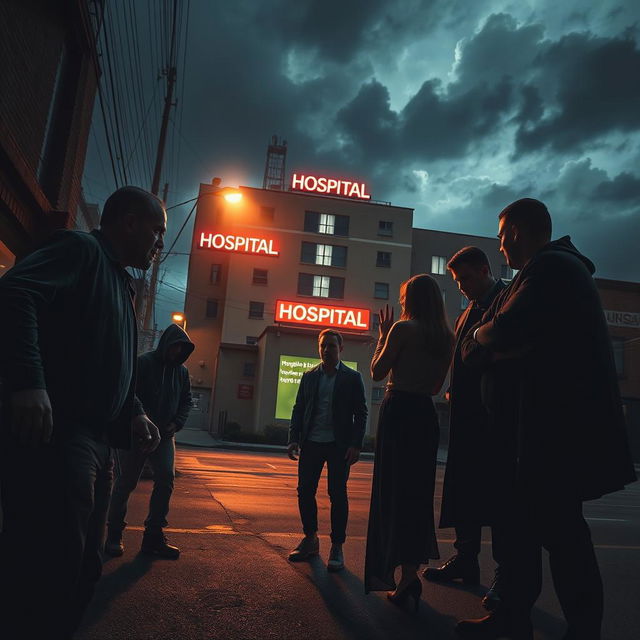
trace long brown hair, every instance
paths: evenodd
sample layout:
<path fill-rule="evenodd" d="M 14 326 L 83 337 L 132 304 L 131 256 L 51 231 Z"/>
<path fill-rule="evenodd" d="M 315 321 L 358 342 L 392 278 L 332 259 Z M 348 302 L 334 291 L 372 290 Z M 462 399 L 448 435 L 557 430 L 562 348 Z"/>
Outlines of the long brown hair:
<path fill-rule="evenodd" d="M 425 337 L 428 352 L 435 358 L 444 357 L 451 354 L 454 341 L 454 336 L 447 319 L 444 308 L 442 294 L 436 281 L 430 276 L 426 274 L 418 274 L 403 282 L 400 287 L 401 320 L 416 320 L 419 324 Z"/>

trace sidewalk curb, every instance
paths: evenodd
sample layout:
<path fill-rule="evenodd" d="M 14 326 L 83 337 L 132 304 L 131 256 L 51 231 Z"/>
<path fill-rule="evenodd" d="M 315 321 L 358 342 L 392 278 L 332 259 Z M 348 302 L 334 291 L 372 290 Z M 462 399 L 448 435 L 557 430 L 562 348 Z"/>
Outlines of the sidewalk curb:
<path fill-rule="evenodd" d="M 201 444 L 181 441 L 176 438 L 176 444 L 182 447 L 201 449 L 217 449 L 269 453 L 286 453 L 288 447 L 280 445 L 273 445 L 254 443 L 245 443 L 226 441 L 221 441 L 215 440 L 210 444 Z M 361 452 L 360 459 L 374 459 L 374 453 L 372 452 Z"/>
<path fill-rule="evenodd" d="M 176 444 L 183 448 L 202 449 L 216 449 L 242 451 L 268 453 L 286 453 L 287 447 L 280 445 L 273 445 L 254 443 L 245 443 L 217 440 L 211 439 L 211 444 L 197 443 L 178 439 L 178 434 L 176 434 Z M 440 449 L 438 453 L 437 465 L 443 465 L 446 463 L 447 454 L 446 450 Z M 372 452 L 361 452 L 360 458 L 364 460 L 374 460 L 375 454 Z"/>

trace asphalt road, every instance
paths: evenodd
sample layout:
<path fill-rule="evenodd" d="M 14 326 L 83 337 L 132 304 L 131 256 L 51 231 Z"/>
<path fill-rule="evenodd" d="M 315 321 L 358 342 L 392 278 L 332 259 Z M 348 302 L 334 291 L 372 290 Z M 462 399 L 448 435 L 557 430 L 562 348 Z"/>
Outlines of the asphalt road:
<path fill-rule="evenodd" d="M 299 638 L 353 639 L 412 638 L 453 639 L 456 619 L 484 614 L 479 601 L 484 590 L 425 583 L 418 616 L 398 609 L 386 601 L 383 594 L 364 595 L 362 581 L 372 462 L 362 460 L 354 466 L 349 482 L 350 518 L 345 552 L 347 569 L 339 574 L 327 574 L 324 564 L 329 550 L 329 509 L 325 479 L 320 480 L 319 501 L 321 556 L 309 563 L 290 564 L 286 559 L 288 551 L 296 545 L 301 535 L 296 499 L 296 464 L 282 455 L 181 448 L 176 466 L 179 470 L 167 534 L 184 551 L 179 561 L 148 560 L 137 553 L 151 482 L 143 480 L 131 499 L 125 556 L 109 560 L 80 636 L 81 640 L 115 639 L 190 639 Z M 640 482 L 624 491 L 586 505 L 585 514 L 592 529 L 605 586 L 604 640 L 635 640 L 640 637 Z M 534 613 L 537 640 L 561 638 L 565 625 L 552 588 L 549 570 L 545 567 L 544 589 Z M 489 539 L 485 535 L 481 557 L 483 586 L 490 584 L 493 573 Z M 438 537 L 442 559 L 452 554 L 452 531 L 441 530 Z M 436 488 L 436 509 L 439 505 L 444 467 L 439 467 Z"/>

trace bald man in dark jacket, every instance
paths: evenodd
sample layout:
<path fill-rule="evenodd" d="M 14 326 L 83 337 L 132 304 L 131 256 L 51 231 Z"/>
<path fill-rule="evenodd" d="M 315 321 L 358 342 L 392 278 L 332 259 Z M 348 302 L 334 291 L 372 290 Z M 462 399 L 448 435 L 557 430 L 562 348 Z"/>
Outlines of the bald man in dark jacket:
<path fill-rule="evenodd" d="M 0 356 L 0 374 L 5 379 L 0 449 L 0 480 L 4 518 L 0 547 L 0 619 L 4 638 L 68 639 L 74 634 L 102 571 L 101 549 L 112 479 L 112 447 L 128 448 L 134 440 L 140 448 L 151 449 L 159 440 L 158 430 L 147 417 L 134 395 L 137 335 L 132 280 L 125 267 L 147 269 L 162 248 L 167 219 L 161 200 L 137 187 L 122 187 L 106 200 L 99 229 L 92 232 L 59 231 L 41 248 L 21 260 L 0 279 L 0 327 L 4 341 Z"/>
<path fill-rule="evenodd" d="M 577 250 L 568 236 L 550 243 L 551 220 L 544 203 L 527 198 L 510 204 L 500 215 L 499 230 L 502 251 L 511 267 L 519 270 L 510 287 L 500 295 L 478 325 L 464 338 L 463 360 L 484 366 L 483 399 L 489 411 L 501 416 L 500 427 L 511 434 L 497 461 L 501 480 L 500 526 L 508 543 L 501 569 L 505 575 L 504 609 L 482 619 L 460 622 L 457 631 L 466 637 L 533 639 L 530 612 L 541 590 L 541 548 L 547 549 L 556 591 L 569 627 L 564 640 L 600 640 L 603 596 L 601 579 L 588 525 L 582 515 L 582 503 L 619 490 L 636 479 L 628 445 L 610 338 L 597 288 L 593 280 L 594 264 Z M 508 392 L 490 383 L 492 370 L 501 368 L 508 362 L 514 383 Z"/>

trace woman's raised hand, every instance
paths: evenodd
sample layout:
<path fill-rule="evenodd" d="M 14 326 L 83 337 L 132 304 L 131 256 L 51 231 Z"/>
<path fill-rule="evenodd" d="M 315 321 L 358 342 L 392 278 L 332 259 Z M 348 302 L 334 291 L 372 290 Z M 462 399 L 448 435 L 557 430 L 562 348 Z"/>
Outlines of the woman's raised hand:
<path fill-rule="evenodd" d="M 394 323 L 394 310 L 392 306 L 391 309 L 387 303 L 385 307 L 380 309 L 378 313 L 379 317 L 379 333 L 380 337 L 386 337 L 391 328 Z"/>

